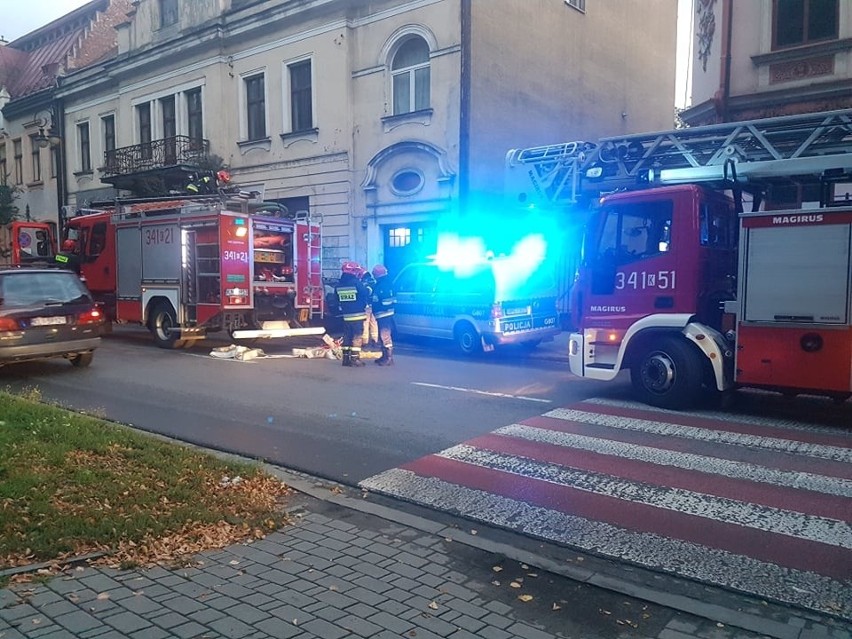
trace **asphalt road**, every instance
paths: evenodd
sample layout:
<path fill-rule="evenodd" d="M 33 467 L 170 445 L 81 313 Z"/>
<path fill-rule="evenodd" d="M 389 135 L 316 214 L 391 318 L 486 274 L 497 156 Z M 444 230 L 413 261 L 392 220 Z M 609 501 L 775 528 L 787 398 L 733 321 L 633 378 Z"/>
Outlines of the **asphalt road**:
<path fill-rule="evenodd" d="M 393 369 L 369 364 L 361 369 L 343 368 L 338 361 L 287 357 L 295 342 L 263 346 L 271 358 L 244 362 L 211 358 L 209 349 L 223 342 L 200 342 L 191 349 L 170 351 L 156 348 L 146 331 L 122 328 L 104 339 L 91 367 L 80 371 L 61 360 L 0 368 L 0 386 L 18 390 L 36 387 L 45 399 L 147 430 L 213 448 L 234 452 L 351 485 L 382 471 L 558 406 L 601 392 L 607 385 L 572 378 L 558 344 L 545 344 L 532 356 L 520 350 L 486 354 L 472 360 L 455 355 L 451 347 L 429 341 L 399 344 Z"/>

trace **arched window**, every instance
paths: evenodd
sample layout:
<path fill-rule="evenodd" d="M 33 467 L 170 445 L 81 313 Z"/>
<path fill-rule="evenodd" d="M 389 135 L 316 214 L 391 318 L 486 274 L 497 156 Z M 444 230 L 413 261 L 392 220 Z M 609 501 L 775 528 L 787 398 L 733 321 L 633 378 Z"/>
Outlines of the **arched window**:
<path fill-rule="evenodd" d="M 399 47 L 393 57 L 391 66 L 393 104 L 393 113 L 396 115 L 429 108 L 430 100 L 430 74 L 429 47 L 425 40 L 420 37 L 412 36 L 404 41 Z"/>

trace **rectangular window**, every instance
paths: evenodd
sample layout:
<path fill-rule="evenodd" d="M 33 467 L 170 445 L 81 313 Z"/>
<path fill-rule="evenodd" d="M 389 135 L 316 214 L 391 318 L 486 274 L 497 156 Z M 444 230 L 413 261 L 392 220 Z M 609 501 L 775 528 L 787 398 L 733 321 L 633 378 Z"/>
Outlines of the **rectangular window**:
<path fill-rule="evenodd" d="M 113 115 L 110 115 L 102 117 L 103 147 L 105 153 L 110 153 L 115 151 L 116 147 L 116 142 L 115 119 Z"/>
<path fill-rule="evenodd" d="M 585 0 L 565 0 L 566 4 L 582 12 L 585 12 Z"/>
<path fill-rule="evenodd" d="M 188 135 L 192 141 L 200 143 L 203 139 L 203 124 L 202 97 L 201 88 L 198 88 L 185 92 L 188 128 Z"/>
<path fill-rule="evenodd" d="M 79 154 L 79 167 L 81 172 L 91 172 L 92 169 L 91 160 L 90 137 L 89 122 L 84 122 L 77 125 L 78 148 Z"/>
<path fill-rule="evenodd" d="M 160 22 L 160 29 L 178 23 L 178 0 L 159 0 Z"/>
<path fill-rule="evenodd" d="M 144 103 L 136 106 L 139 142 L 141 146 L 140 151 L 142 159 L 151 159 L 152 155 L 151 143 L 152 139 L 151 110 L 151 103 Z"/>
<path fill-rule="evenodd" d="M 42 182 L 41 165 L 41 150 L 36 140 L 36 136 L 30 136 L 31 152 L 31 158 L 32 180 L 34 182 Z"/>
<path fill-rule="evenodd" d="M 8 171 L 7 162 L 7 155 L 6 146 L 4 142 L 0 142 L 0 185 L 7 185 L 7 175 Z"/>
<path fill-rule="evenodd" d="M 49 156 L 49 162 L 50 178 L 57 178 L 57 168 L 59 164 L 59 149 L 58 145 L 56 146 L 51 146 Z"/>
<path fill-rule="evenodd" d="M 265 95 L 264 74 L 257 75 L 245 78 L 247 125 L 247 140 L 258 140 L 266 137 L 265 116 Z"/>
<path fill-rule="evenodd" d="M 313 129 L 312 110 L 312 93 L 311 60 L 288 65 L 290 84 L 291 131 L 295 132 Z"/>
<path fill-rule="evenodd" d="M 23 158 L 22 141 L 19 139 L 13 142 L 14 160 L 14 176 L 15 184 L 23 184 Z"/>
<path fill-rule="evenodd" d="M 176 107 L 175 95 L 171 95 L 160 99 L 160 107 L 162 115 L 162 130 L 165 158 L 165 164 L 176 164 L 176 140 L 177 130 Z"/>
<path fill-rule="evenodd" d="M 773 15 L 773 48 L 778 49 L 797 46 L 822 41 L 836 39 L 838 35 L 838 0 L 774 0 Z"/>

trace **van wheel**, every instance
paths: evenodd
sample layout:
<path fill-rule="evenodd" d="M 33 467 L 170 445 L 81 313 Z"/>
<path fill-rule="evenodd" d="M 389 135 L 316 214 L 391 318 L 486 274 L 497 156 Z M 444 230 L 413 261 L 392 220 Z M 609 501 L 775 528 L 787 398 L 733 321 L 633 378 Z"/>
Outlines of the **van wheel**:
<path fill-rule="evenodd" d="M 175 313 L 170 304 L 163 302 L 159 302 L 153 309 L 150 320 L 150 330 L 153 334 L 156 345 L 161 348 L 170 349 L 180 348 L 183 344 L 182 340 L 178 339 L 180 334 L 180 330 L 177 324 Z"/>
<path fill-rule="evenodd" d="M 71 357 L 70 360 L 71 364 L 75 367 L 84 368 L 89 366 L 92 362 L 94 353 L 90 350 L 89 352 L 81 353 Z"/>
<path fill-rule="evenodd" d="M 683 339 L 667 337 L 645 351 L 631 371 L 631 380 L 635 394 L 640 401 L 653 406 L 675 410 L 688 408 L 695 403 L 702 388 L 702 363 L 699 354 Z"/>
<path fill-rule="evenodd" d="M 481 337 L 472 325 L 466 322 L 463 322 L 456 326 L 454 333 L 457 346 L 460 351 L 466 355 L 472 355 L 481 351 L 482 347 Z"/>

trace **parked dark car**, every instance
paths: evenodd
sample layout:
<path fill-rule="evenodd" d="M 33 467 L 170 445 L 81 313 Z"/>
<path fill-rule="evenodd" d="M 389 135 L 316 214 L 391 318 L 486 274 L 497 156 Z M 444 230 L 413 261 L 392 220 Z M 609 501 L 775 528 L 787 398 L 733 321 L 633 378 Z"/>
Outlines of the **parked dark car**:
<path fill-rule="evenodd" d="M 91 363 L 95 349 L 99 346 L 104 318 L 83 281 L 73 271 L 54 268 L 0 268 L 0 366 L 17 362 L 62 357 L 67 359 L 76 367 L 85 367 Z"/>

